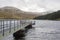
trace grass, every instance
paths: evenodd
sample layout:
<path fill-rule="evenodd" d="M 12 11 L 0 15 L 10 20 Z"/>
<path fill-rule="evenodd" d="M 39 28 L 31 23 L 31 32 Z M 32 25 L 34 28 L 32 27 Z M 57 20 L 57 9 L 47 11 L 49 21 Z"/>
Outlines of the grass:
<path fill-rule="evenodd" d="M 0 19 L 32 19 L 36 17 L 37 16 L 32 14 L 28 14 L 18 13 L 20 14 L 16 13 L 17 14 L 13 13 L 15 14 L 11 13 L 5 12 L 0 11 Z"/>

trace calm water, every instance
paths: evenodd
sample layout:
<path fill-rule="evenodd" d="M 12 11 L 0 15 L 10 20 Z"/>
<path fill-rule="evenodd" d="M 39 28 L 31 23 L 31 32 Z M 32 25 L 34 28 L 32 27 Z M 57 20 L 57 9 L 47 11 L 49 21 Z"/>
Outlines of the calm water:
<path fill-rule="evenodd" d="M 25 36 L 25 40 L 60 40 L 60 21 L 52 21 L 44 20 L 46 21 L 42 20 L 38 21 L 40 20 L 37 21 L 36 19 L 36 25 L 32 26 L 35 27 L 35 28 L 29 30 L 29 33 L 28 31 L 26 38 Z"/>
<path fill-rule="evenodd" d="M 30 29 L 26 34 L 25 38 L 23 39 L 19 39 L 22 40 L 60 40 L 60 21 L 54 21 L 42 20 L 35 20 L 36 22 L 35 21 L 36 24 L 32 26 L 35 28 Z M 12 36 L 10 39 L 11 40 L 13 40 Z"/>

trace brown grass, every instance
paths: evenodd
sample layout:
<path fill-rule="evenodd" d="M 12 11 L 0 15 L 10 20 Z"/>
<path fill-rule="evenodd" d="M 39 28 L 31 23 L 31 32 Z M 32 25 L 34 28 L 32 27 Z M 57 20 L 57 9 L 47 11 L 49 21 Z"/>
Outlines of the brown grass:
<path fill-rule="evenodd" d="M 33 14 L 29 14 L 19 13 L 13 13 L 15 14 L 11 13 L 5 12 L 0 12 L 0 18 L 7 19 L 32 19 L 36 17 L 37 16 Z"/>

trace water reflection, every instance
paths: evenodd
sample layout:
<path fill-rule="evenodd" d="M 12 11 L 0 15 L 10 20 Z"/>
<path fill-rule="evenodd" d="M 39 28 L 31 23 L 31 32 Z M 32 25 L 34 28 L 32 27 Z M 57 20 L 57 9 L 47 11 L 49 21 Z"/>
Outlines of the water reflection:
<path fill-rule="evenodd" d="M 24 37 L 17 39 L 14 38 L 14 40 L 26 40 L 26 36 L 28 35 L 33 31 L 34 31 L 35 28 L 33 28 L 29 29 L 25 34 L 25 37 Z"/>
<path fill-rule="evenodd" d="M 19 39 L 13 39 L 16 40 L 25 40 L 25 38 L 21 38 Z"/>
<path fill-rule="evenodd" d="M 37 21 L 36 19 L 36 24 L 32 26 L 35 28 L 33 28 L 28 30 L 28 32 L 26 32 L 26 36 L 24 38 L 16 39 L 13 40 L 60 40 L 60 21 L 47 21 L 39 20 Z"/>

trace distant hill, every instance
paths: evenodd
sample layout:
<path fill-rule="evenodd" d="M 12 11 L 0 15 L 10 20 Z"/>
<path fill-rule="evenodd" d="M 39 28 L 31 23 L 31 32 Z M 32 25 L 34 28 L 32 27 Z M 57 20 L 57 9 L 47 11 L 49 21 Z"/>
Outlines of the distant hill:
<path fill-rule="evenodd" d="M 60 19 L 60 9 L 59 11 L 47 14 L 48 15 L 39 16 L 33 19 L 40 19 L 43 20 L 41 19 L 45 20 L 47 19 L 48 20 L 55 20 Z"/>
<path fill-rule="evenodd" d="M 32 19 L 38 16 L 39 15 L 34 14 L 31 12 L 25 12 L 19 9 L 14 7 L 7 6 L 5 7 L 0 8 L 0 18 L 9 19 Z"/>

